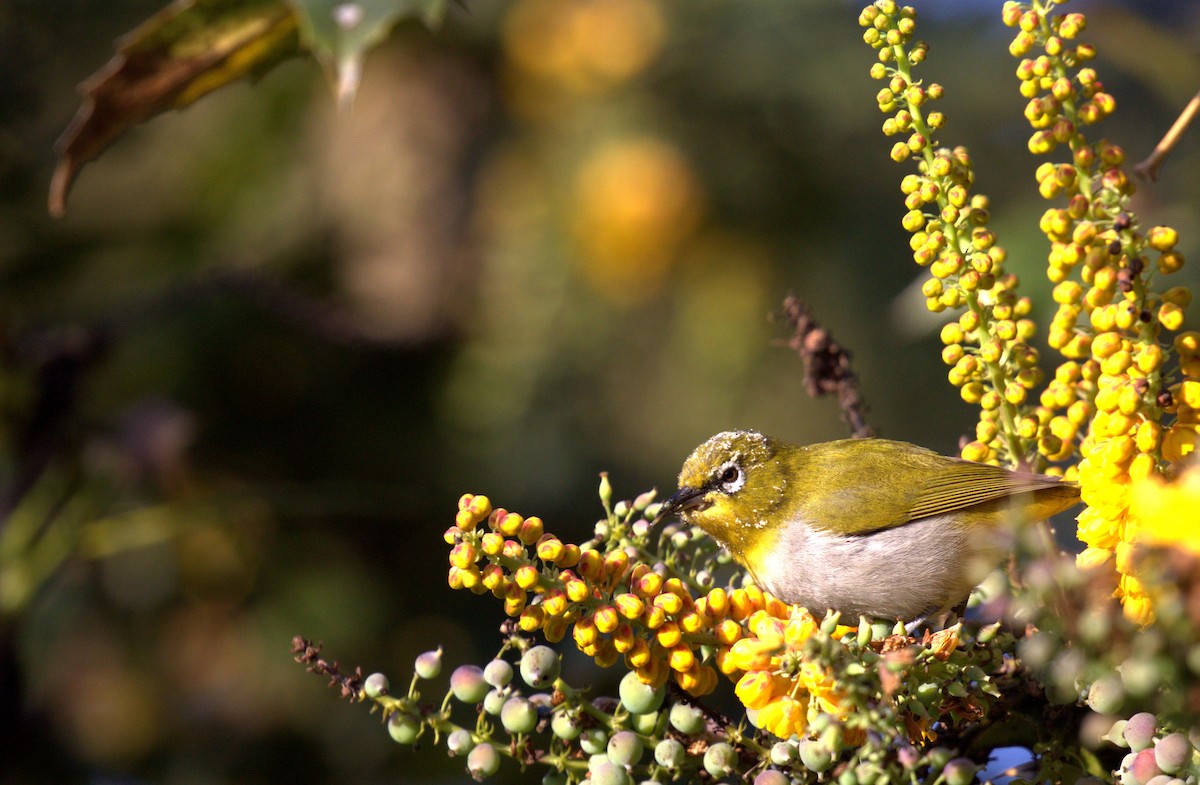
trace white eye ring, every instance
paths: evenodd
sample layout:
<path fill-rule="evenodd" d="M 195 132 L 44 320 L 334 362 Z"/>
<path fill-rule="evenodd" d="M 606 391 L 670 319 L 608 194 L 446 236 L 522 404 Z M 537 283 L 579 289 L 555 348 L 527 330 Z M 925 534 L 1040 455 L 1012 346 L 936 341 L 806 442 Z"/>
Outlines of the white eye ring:
<path fill-rule="evenodd" d="M 731 494 L 736 492 L 744 486 L 746 477 L 742 468 L 734 461 L 729 461 L 722 465 L 716 474 L 716 478 L 719 485 L 724 492 Z"/>

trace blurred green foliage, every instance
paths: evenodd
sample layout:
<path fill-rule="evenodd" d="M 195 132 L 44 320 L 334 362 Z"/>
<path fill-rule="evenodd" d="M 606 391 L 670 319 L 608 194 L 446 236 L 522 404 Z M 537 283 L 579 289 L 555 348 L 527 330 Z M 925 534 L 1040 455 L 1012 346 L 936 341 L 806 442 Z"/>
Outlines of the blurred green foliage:
<path fill-rule="evenodd" d="M 156 1 L 37 3 L 21 0 L 0 7 L 0 288 L 0 458 L 6 547 L 45 561 L 6 562 L 0 589 L 0 691 L 5 706 L 0 764 L 5 782 L 337 782 L 460 778 L 458 763 L 397 749 L 363 712 L 343 710 L 287 656 L 293 634 L 322 636 L 353 664 L 398 671 L 434 641 L 446 646 L 448 663 L 480 660 L 498 641 L 494 608 L 447 592 L 440 534 L 463 489 L 487 490 L 576 534 L 590 529 L 596 472 L 607 468 L 622 488 L 669 487 L 682 455 L 711 432 L 750 427 L 802 442 L 843 434 L 833 402 L 804 398 L 799 361 L 774 344 L 783 331 L 766 318 L 793 289 L 854 354 L 873 423 L 881 433 L 949 452 L 973 418 L 944 380 L 933 327 L 905 286 L 916 277 L 899 221 L 902 211 L 863 60 L 855 6 L 832 2 L 517 2 L 452 7 L 438 33 L 406 21 L 368 59 L 353 111 L 339 114 L 317 63 L 294 59 L 253 85 L 241 83 L 132 131 L 82 174 L 62 221 L 44 214 L 55 139 L 75 109 L 74 85 L 110 57 L 110 41 L 158 10 Z M 1036 217 L 1042 212 L 998 10 L 981 3 L 937 3 L 921 13 L 954 142 L 970 147 L 1011 265 L 1030 286 L 1048 287 Z M 1088 3 L 1089 34 L 1106 56 L 1105 79 L 1121 110 L 1104 131 L 1136 158 L 1148 152 L 1200 82 L 1190 3 Z M 1194 173 L 1200 150 L 1193 132 L 1139 199 L 1139 211 L 1180 229 L 1185 256 L 1198 252 Z"/>

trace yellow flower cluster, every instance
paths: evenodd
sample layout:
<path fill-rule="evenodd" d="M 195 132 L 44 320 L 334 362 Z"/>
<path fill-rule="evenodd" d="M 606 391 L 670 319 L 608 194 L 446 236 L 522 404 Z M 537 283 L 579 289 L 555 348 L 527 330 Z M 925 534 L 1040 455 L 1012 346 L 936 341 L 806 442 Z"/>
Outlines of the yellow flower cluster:
<path fill-rule="evenodd" d="M 942 113 L 928 110 L 926 104 L 943 96 L 940 84 L 924 85 L 912 76 L 912 67 L 925 59 L 925 44 L 910 44 L 916 12 L 888 0 L 880 0 L 864 9 L 858 21 L 866 29 L 864 40 L 878 50 L 879 61 L 872 66 L 871 76 L 888 83 L 876 96 L 880 110 L 889 115 L 882 129 L 888 136 L 907 132 L 908 138 L 892 147 L 892 158 L 900 162 L 918 156 L 918 173 L 906 175 L 901 184 L 908 210 L 901 223 L 912 235 L 910 242 L 915 262 L 931 271 L 922 288 L 929 310 L 964 309 L 959 318 L 942 328 L 943 360 L 951 367 L 948 376 L 966 402 L 980 406 L 981 414 L 975 439 L 964 447 L 963 456 L 971 460 L 1018 465 L 1031 459 L 1035 443 L 1044 454 L 1057 453 L 1059 445 L 1047 431 L 1048 418 L 1033 410 L 1030 392 L 1042 383 L 1037 350 L 1028 343 L 1036 331 L 1030 318 L 1031 300 L 1017 295 L 1017 277 L 1004 271 L 1006 253 L 989 226 L 988 202 L 985 196 L 969 193 L 974 179 L 971 159 L 965 148 L 937 149 L 931 135 L 946 122 Z"/>
<path fill-rule="evenodd" d="M 1042 452 L 1053 460 L 1066 460 L 1079 450 L 1078 476 L 1087 508 L 1079 517 L 1078 535 L 1087 547 L 1077 561 L 1086 569 L 1113 561 L 1120 576 L 1117 592 L 1129 617 L 1144 624 L 1154 617 L 1148 594 L 1134 570 L 1133 545 L 1138 527 L 1129 510 L 1131 482 L 1157 475 L 1163 461 L 1176 461 L 1195 444 L 1197 414 L 1186 398 L 1197 364 L 1183 365 L 1183 383 L 1172 386 L 1165 370 L 1166 353 L 1160 341 L 1162 331 L 1180 330 L 1191 292 L 1179 286 L 1157 294 L 1148 284 L 1153 270 L 1167 276 L 1182 267 L 1175 230 L 1161 225 L 1143 233 L 1126 207 L 1135 187 L 1123 169 L 1124 152 L 1104 139 L 1092 145 L 1080 129 L 1107 117 L 1116 106 L 1092 68 L 1080 66 L 1096 56 L 1093 46 L 1073 41 L 1087 24 L 1082 13 L 1049 15 L 1048 7 L 1057 4 L 1006 2 L 1002 11 L 1005 23 L 1020 29 L 1009 50 L 1022 59 L 1017 69 L 1022 95 L 1029 99 L 1025 115 L 1035 130 L 1028 147 L 1036 154 L 1046 154 L 1065 144 L 1072 151 L 1071 163 L 1043 163 L 1036 172 L 1040 192 L 1046 199 L 1066 198 L 1066 207 L 1047 209 L 1039 225 L 1051 243 L 1048 272 L 1058 307 L 1047 340 L 1067 358 L 1041 396 L 1040 416 L 1047 420 L 1054 450 Z M 1189 354 L 1194 340 L 1184 333 L 1174 342 L 1181 356 Z M 1164 414 L 1175 414 L 1175 423 L 1163 429 Z"/>
<path fill-rule="evenodd" d="M 672 676 L 681 687 L 695 695 L 707 694 L 717 686 L 717 668 L 731 674 L 723 664 L 727 649 L 746 635 L 745 621 L 762 610 L 778 617 L 786 617 L 788 606 L 753 586 L 731 590 L 715 588 L 700 596 L 693 596 L 685 580 L 668 569 L 633 560 L 625 549 L 617 548 L 603 552 L 566 543 L 544 530 L 542 520 L 493 507 L 487 497 L 466 494 L 460 500 L 454 527 L 447 530 L 444 540 L 451 545 L 448 585 L 481 594 L 489 592 L 503 601 L 505 611 L 524 632 L 540 631 L 550 643 L 562 640 L 569 631 L 577 647 L 604 668 L 620 659 L 645 682 L 658 685 Z"/>
<path fill-rule="evenodd" d="M 729 673 L 741 672 L 735 687 L 735 694 L 751 713 L 751 719 L 759 727 L 781 738 L 804 735 L 809 723 L 823 712 L 839 719 L 847 715 L 849 703 L 830 672 L 819 665 L 800 656 L 803 644 L 818 631 L 818 623 L 805 609 L 797 608 L 784 609 L 784 614 L 772 613 L 777 609 L 756 611 L 747 620 L 748 636 L 733 644 L 721 661 L 722 669 Z M 843 627 L 833 634 L 838 637 L 851 629 Z"/>

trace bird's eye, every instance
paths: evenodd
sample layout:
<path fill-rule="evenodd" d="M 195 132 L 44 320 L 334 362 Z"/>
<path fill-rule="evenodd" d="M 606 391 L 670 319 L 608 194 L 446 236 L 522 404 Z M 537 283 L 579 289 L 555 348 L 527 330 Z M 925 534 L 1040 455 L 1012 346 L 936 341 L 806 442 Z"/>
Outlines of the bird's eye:
<path fill-rule="evenodd" d="M 717 474 L 717 481 L 723 490 L 728 493 L 733 493 L 740 489 L 744 483 L 745 477 L 741 467 L 731 461 L 720 468 Z"/>

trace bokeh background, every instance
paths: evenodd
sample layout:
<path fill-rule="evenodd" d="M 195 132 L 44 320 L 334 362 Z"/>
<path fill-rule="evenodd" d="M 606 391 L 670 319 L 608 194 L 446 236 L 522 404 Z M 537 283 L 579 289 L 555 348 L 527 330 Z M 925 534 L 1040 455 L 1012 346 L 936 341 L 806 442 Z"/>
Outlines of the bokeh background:
<path fill-rule="evenodd" d="M 585 538 L 597 515 L 596 474 L 608 469 L 620 497 L 671 484 L 683 456 L 712 432 L 742 426 L 805 442 L 844 436 L 833 402 L 805 398 L 800 362 L 777 344 L 786 331 L 768 317 L 793 290 L 853 353 L 872 422 L 881 433 L 952 453 L 975 417 L 944 379 L 934 321 L 924 313 L 900 220 L 899 166 L 889 160 L 853 3 L 804 1 L 518 0 L 455 6 L 439 32 L 404 23 L 370 58 L 353 112 L 340 115 L 320 67 L 300 58 L 132 131 L 82 174 L 62 221 L 44 211 L 55 140 L 79 103 L 74 86 L 111 56 L 111 41 L 159 8 L 149 0 L 10 0 L 0 6 L 0 475 L 5 526 L 0 539 L 0 770 L 2 782 L 229 783 L 466 782 L 466 773 L 436 750 L 402 751 L 363 707 L 348 706 L 289 658 L 295 633 L 325 641 L 327 655 L 406 684 L 412 656 L 441 642 L 448 666 L 489 659 L 498 642 L 499 604 L 446 588 L 442 536 L 461 492 L 481 492 L 571 538 Z M 944 142 L 969 146 L 1012 268 L 1050 314 L 1041 211 L 999 2 L 918 3 L 931 54 L 923 75 L 946 86 Z M 1136 160 L 1147 154 L 1200 84 L 1200 6 L 1190 2 L 1096 2 L 1083 3 L 1102 78 L 1120 108 L 1104 130 Z M 1178 226 L 1185 255 L 1197 256 L 1200 144 L 1195 129 L 1136 203 L 1144 221 Z"/>

